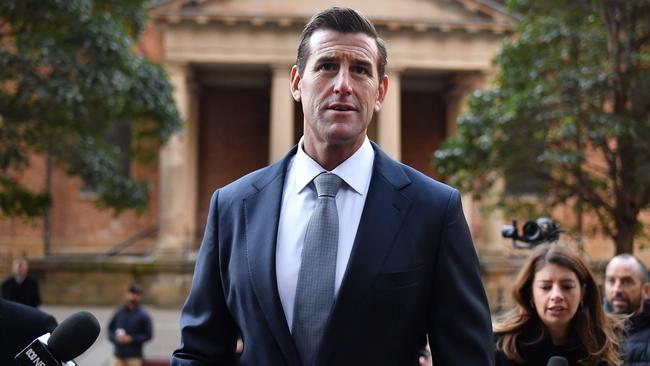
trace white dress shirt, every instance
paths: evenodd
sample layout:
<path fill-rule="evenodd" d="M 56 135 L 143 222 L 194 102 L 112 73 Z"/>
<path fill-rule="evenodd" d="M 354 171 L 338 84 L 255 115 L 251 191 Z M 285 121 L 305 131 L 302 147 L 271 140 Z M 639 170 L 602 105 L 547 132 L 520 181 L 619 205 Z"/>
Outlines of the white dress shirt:
<path fill-rule="evenodd" d="M 296 154 L 289 162 L 283 189 L 283 196 L 278 229 L 276 255 L 276 272 L 279 294 L 289 329 L 292 329 L 294 302 L 306 228 L 317 200 L 317 194 L 312 180 L 321 173 L 327 171 L 305 153 L 303 149 L 303 140 L 301 137 Z M 336 202 L 339 219 L 339 237 L 335 281 L 335 295 L 338 293 L 349 259 L 369 188 L 374 160 L 374 151 L 367 137 L 361 147 L 350 157 L 331 171 L 344 181 L 336 196 Z"/>

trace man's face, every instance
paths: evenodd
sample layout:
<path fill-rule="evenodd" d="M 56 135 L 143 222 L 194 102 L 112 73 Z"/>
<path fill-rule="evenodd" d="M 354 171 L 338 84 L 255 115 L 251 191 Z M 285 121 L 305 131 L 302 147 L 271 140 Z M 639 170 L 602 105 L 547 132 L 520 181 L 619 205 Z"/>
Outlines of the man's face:
<path fill-rule="evenodd" d="M 141 300 L 141 294 L 135 292 L 129 291 L 126 296 L 126 303 L 131 306 L 136 306 L 140 304 Z"/>
<path fill-rule="evenodd" d="M 374 39 L 363 33 L 342 33 L 330 30 L 322 29 L 314 32 L 310 38 L 308 59 L 301 77 L 296 66 L 292 69 L 291 82 L 292 94 L 297 101 L 301 101 L 304 114 L 304 123 L 305 145 L 319 144 L 323 146 L 341 145 L 360 146 L 363 141 L 368 126 L 374 113 L 381 109 L 387 86 L 387 78 L 383 75 L 379 78 L 377 71 L 378 48 Z"/>
<path fill-rule="evenodd" d="M 28 271 L 28 265 L 26 262 L 22 262 L 18 265 L 17 269 L 16 274 L 23 277 L 27 275 Z"/>
<path fill-rule="evenodd" d="M 634 259 L 616 258 L 607 265 L 605 280 L 605 291 L 606 299 L 613 313 L 618 314 L 632 314 L 641 310 L 646 293 L 645 287 L 648 287 L 642 283 L 641 276 L 638 266 Z"/>

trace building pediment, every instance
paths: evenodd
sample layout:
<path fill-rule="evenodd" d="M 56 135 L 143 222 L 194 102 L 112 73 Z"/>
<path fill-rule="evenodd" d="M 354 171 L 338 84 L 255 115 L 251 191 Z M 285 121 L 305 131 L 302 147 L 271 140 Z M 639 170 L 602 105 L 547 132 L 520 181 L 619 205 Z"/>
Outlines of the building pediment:
<path fill-rule="evenodd" d="M 393 0 L 376 1 L 358 0 L 348 0 L 344 5 L 357 9 L 369 17 L 378 28 L 394 31 L 401 30 L 414 30 L 419 32 L 436 31 L 448 32 L 455 31 L 478 32 L 487 31 L 501 34 L 509 31 L 512 26 L 512 18 L 502 6 L 490 0 L 403 0 L 398 2 Z M 152 7 L 152 17 L 160 23 L 183 23 L 188 22 L 198 24 L 214 23 L 235 26 L 248 25 L 260 27 L 269 26 L 292 27 L 302 27 L 313 14 L 327 6 L 335 6 L 335 2 L 328 3 L 316 0 L 280 0 L 276 1 L 260 0 L 171 0 Z"/>

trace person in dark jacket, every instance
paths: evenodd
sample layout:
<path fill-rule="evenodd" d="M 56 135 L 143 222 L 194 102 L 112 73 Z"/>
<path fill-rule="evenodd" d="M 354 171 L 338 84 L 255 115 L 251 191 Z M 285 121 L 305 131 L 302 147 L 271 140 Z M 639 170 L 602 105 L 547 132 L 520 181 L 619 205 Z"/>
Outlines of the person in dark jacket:
<path fill-rule="evenodd" d="M 650 365 L 650 299 L 646 299 L 641 313 L 636 314 L 630 318 L 627 330 L 628 337 L 623 344 L 623 353 L 626 366 L 637 366 Z"/>
<path fill-rule="evenodd" d="M 28 275 L 28 268 L 29 268 L 27 260 L 23 258 L 14 260 L 12 268 L 13 274 L 2 283 L 2 298 L 33 307 L 38 307 L 41 303 L 40 290 L 37 280 Z"/>
<path fill-rule="evenodd" d="M 118 309 L 109 322 L 108 331 L 109 339 L 114 345 L 114 361 L 113 366 L 141 366 L 143 355 L 143 344 L 152 338 L 152 322 L 150 316 L 141 306 L 142 289 L 137 283 L 130 286 L 126 296 L 126 303 Z"/>
<path fill-rule="evenodd" d="M 591 366 L 618 366 L 622 365 L 619 355 L 619 337 L 622 330 L 622 322 L 604 311 L 599 290 L 590 270 L 577 253 L 564 246 L 553 244 L 538 246 L 531 254 L 518 276 L 513 286 L 512 293 L 516 303 L 514 308 L 499 319 L 494 326 L 496 342 L 496 366 L 524 365 L 529 366 L 546 366 L 550 357 L 557 356 L 565 358 L 570 365 Z"/>
<path fill-rule="evenodd" d="M 0 365 L 5 366 L 17 366 L 14 357 L 34 340 L 39 337 L 47 333 L 51 333 L 57 327 L 57 322 L 55 318 L 50 315 L 32 307 L 14 302 L 0 299 Z"/>
<path fill-rule="evenodd" d="M 625 365 L 635 366 L 650 365 L 650 301 L 647 297 L 650 293 L 650 283 L 646 266 L 634 256 L 627 254 L 623 254 L 615 257 L 608 263 L 605 275 L 605 283 L 606 309 L 615 314 L 630 315 L 629 321 L 626 328 L 627 336 L 622 348 Z"/>

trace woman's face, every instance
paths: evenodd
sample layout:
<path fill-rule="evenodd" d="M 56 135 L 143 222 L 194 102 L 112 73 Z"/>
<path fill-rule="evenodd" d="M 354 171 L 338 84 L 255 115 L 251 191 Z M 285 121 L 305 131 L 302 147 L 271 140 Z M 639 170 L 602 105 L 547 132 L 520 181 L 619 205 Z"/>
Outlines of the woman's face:
<path fill-rule="evenodd" d="M 538 315 L 544 324 L 550 329 L 556 333 L 565 334 L 572 319 L 576 313 L 583 296 L 580 283 L 575 273 L 567 268 L 555 264 L 547 263 L 540 270 L 536 272 L 533 281 L 533 302 Z"/>

